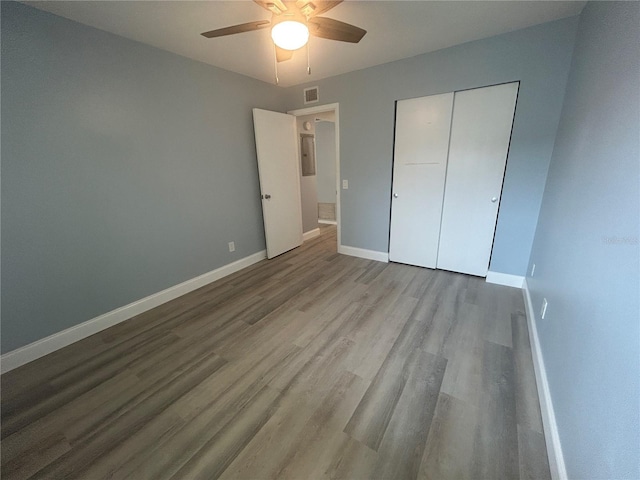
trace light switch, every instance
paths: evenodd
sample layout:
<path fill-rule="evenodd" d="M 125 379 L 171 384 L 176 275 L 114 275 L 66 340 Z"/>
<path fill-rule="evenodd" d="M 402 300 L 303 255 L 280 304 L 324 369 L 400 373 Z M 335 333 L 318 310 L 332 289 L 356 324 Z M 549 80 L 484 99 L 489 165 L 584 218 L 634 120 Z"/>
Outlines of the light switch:
<path fill-rule="evenodd" d="M 348 180 L 343 180 L 342 183 L 342 188 L 346 190 L 347 189 L 349 188 L 348 184 Z"/>

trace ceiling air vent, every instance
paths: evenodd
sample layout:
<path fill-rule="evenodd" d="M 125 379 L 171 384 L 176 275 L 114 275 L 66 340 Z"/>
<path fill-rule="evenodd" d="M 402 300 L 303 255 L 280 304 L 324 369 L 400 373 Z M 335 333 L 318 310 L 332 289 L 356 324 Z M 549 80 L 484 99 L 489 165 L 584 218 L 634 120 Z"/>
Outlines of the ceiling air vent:
<path fill-rule="evenodd" d="M 315 103 L 319 101 L 319 97 L 318 88 L 317 86 L 313 87 L 312 87 L 304 89 L 304 104 L 306 104 Z"/>

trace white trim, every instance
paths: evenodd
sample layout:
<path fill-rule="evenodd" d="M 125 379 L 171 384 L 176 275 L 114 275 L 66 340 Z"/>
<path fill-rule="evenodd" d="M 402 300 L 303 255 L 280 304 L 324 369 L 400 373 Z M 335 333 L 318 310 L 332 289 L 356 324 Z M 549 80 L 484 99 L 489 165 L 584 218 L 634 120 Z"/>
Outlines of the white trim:
<path fill-rule="evenodd" d="M 321 224 L 337 225 L 337 221 L 333 220 L 318 219 L 318 223 Z"/>
<path fill-rule="evenodd" d="M 303 242 L 314 238 L 320 235 L 320 230 L 321 229 L 317 228 L 303 233 Z"/>
<path fill-rule="evenodd" d="M 498 272 L 488 271 L 486 278 L 486 282 L 489 283 L 512 287 L 522 289 L 523 287 L 524 277 L 516 275 L 502 273 Z"/>
<path fill-rule="evenodd" d="M 0 372 L 4 373 L 85 338 L 183 295 L 256 263 L 267 257 L 264 250 L 251 255 L 156 293 L 54 334 L 2 355 L 0 359 Z"/>
<path fill-rule="evenodd" d="M 300 109 L 291 110 L 286 113 L 296 116 L 310 115 L 318 113 L 325 113 L 334 110 L 338 110 L 339 103 L 331 103 L 333 104 L 317 105 L 319 106 L 308 107 Z"/>
<path fill-rule="evenodd" d="M 372 260 L 388 263 L 389 261 L 389 256 L 388 252 L 383 252 L 364 249 L 348 246 L 342 245 L 338 245 L 338 253 L 351 256 Z"/>
<path fill-rule="evenodd" d="M 551 473 L 552 480 L 567 480 L 568 478 L 556 421 L 545 367 L 537 330 L 536 317 L 526 279 L 524 279 L 523 286 L 523 293 L 525 301 L 526 314 L 528 326 L 539 400 Z"/>

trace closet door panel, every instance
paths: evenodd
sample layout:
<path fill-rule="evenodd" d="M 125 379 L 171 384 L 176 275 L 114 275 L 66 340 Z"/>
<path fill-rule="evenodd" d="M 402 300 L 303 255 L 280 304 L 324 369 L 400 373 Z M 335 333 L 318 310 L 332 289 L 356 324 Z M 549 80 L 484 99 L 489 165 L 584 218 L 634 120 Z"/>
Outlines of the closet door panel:
<path fill-rule="evenodd" d="M 389 255 L 391 261 L 432 268 L 436 266 L 440 225 L 453 101 L 453 93 L 397 101 L 393 176 L 391 225 Z"/>
<path fill-rule="evenodd" d="M 437 268 L 480 276 L 487 276 L 512 126 L 519 83 L 512 83 L 459 92 L 455 93 L 451 134 L 437 263 Z"/>

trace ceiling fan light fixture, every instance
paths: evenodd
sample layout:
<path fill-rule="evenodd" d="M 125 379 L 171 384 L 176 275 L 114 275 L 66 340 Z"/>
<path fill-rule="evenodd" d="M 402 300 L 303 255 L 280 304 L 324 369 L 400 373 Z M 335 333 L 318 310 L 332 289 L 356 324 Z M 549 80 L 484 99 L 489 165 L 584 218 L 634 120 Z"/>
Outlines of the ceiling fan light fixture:
<path fill-rule="evenodd" d="M 307 25 L 298 21 L 289 20 L 280 22 L 273 26 L 271 33 L 272 38 L 276 46 L 286 50 L 296 50 L 307 44 L 309 37 L 309 31 Z"/>

